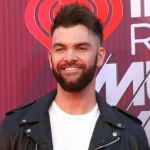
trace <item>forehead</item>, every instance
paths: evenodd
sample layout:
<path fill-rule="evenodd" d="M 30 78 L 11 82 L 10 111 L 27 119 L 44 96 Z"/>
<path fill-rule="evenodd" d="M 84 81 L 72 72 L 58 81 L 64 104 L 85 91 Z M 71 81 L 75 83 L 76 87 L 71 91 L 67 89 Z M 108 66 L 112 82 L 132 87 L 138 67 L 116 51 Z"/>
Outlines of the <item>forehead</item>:
<path fill-rule="evenodd" d="M 97 36 L 85 26 L 83 25 L 75 25 L 77 26 L 67 27 L 69 28 L 63 27 L 61 26 L 56 29 L 53 34 L 52 39 L 52 46 L 55 43 L 61 43 L 72 44 L 82 42 L 88 42 L 92 44 L 93 42 L 93 44 L 97 42 L 99 41 L 97 40 L 99 40 Z"/>

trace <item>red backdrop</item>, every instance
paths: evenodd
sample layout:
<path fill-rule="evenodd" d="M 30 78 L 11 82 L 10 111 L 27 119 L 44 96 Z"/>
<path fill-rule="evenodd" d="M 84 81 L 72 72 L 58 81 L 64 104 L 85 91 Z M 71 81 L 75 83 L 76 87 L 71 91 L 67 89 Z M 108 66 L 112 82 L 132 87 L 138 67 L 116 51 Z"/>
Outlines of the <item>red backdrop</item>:
<path fill-rule="evenodd" d="M 97 76 L 96 90 L 102 94 L 111 105 L 116 105 L 138 117 L 143 120 L 143 126 L 145 129 L 148 136 L 150 136 L 150 55 L 150 0 L 91 0 L 79 0 L 79 2 L 87 5 L 98 17 L 102 19 L 105 28 L 104 32 L 105 36 L 104 46 L 107 52 L 106 62 Z M 31 101 L 37 99 L 55 87 L 56 87 L 56 82 L 49 67 L 48 59 L 47 56 L 48 48 L 50 48 L 50 35 L 49 30 L 56 12 L 60 6 L 69 2 L 68 0 L 10 0 L 0 0 L 0 81 L 0 121 L 4 116 L 5 112 L 13 108 L 26 104 Z"/>

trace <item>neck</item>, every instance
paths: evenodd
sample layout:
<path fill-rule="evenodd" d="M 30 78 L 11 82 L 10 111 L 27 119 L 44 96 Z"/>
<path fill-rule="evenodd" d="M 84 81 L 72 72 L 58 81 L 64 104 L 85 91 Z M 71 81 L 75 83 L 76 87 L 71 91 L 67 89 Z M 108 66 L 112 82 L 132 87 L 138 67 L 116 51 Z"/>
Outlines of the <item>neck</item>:
<path fill-rule="evenodd" d="M 58 106 L 64 111 L 69 114 L 75 115 L 84 114 L 88 113 L 89 112 L 93 109 L 96 104 L 95 87 L 94 81 L 91 82 L 91 83 L 79 92 L 68 92 L 64 90 L 58 84 L 57 90 L 57 94 L 55 98 L 55 101 Z"/>

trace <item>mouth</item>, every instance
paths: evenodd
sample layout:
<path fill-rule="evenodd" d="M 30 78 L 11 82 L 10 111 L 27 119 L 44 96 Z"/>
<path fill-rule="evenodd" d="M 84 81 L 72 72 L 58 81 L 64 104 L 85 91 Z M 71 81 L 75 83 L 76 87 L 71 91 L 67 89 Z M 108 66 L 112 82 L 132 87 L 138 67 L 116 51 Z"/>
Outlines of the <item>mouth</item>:
<path fill-rule="evenodd" d="M 77 67 L 73 67 L 72 65 L 72 67 L 70 66 L 62 68 L 61 67 L 61 72 L 65 75 L 70 76 L 75 75 L 81 72 L 81 68 Z"/>
<path fill-rule="evenodd" d="M 68 68 L 64 68 L 65 71 L 70 71 L 79 70 L 81 68 L 69 67 Z"/>

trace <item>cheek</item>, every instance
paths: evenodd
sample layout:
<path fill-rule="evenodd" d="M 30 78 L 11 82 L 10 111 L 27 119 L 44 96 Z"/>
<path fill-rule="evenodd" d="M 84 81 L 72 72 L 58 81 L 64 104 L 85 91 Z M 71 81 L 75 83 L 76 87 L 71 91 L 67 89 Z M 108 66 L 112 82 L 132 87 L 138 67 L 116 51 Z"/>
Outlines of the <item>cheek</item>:
<path fill-rule="evenodd" d="M 57 68 L 59 64 L 63 61 L 63 58 L 59 56 L 59 57 L 56 55 L 52 55 L 51 60 L 52 64 L 54 68 Z"/>
<path fill-rule="evenodd" d="M 80 61 L 86 65 L 88 67 L 94 64 L 97 56 L 92 54 L 92 53 L 88 55 L 84 55 L 83 57 L 80 57 Z"/>

